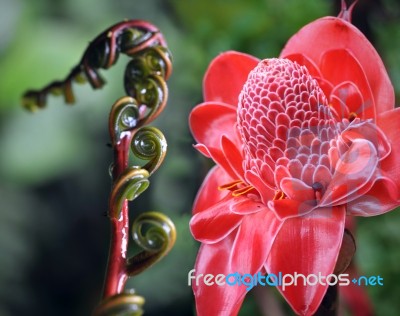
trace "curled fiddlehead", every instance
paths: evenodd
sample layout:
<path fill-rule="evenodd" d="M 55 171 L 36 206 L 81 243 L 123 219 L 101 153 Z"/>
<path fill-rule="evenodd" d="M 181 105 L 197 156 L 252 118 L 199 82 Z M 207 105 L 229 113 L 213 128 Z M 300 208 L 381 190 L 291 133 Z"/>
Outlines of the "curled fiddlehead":
<path fill-rule="evenodd" d="M 101 88 L 106 82 L 99 73 L 99 69 L 108 69 L 117 62 L 120 52 L 131 57 L 139 56 L 142 51 L 154 47 L 162 56 L 162 61 L 159 62 L 164 69 L 164 73 L 163 77 L 167 79 L 171 72 L 171 66 L 170 55 L 166 47 L 166 43 L 162 35 L 157 28 L 148 22 L 137 20 L 131 20 L 118 23 L 104 31 L 91 42 L 85 51 L 78 65 L 74 67 L 64 80 L 55 81 L 39 90 L 30 90 L 25 93 L 22 100 L 23 106 L 28 110 L 33 111 L 45 107 L 48 94 L 63 95 L 66 103 L 71 104 L 75 102 L 75 98 L 72 89 L 73 82 L 80 83 L 84 83 L 88 81 L 94 89 Z M 128 90 L 128 96 L 133 90 Z"/>
<path fill-rule="evenodd" d="M 164 108 L 165 106 L 168 95 L 168 90 L 164 79 L 169 77 L 171 69 L 171 57 L 166 47 L 156 46 L 154 47 L 150 47 L 137 54 L 128 64 L 125 71 L 125 89 L 128 95 L 132 96 L 142 105 L 146 105 L 146 109 L 142 113 L 142 120 L 146 120 L 146 124 L 155 119 Z"/>
<path fill-rule="evenodd" d="M 122 132 L 130 131 L 137 128 L 140 116 L 139 111 L 139 107 L 136 100 L 131 97 L 127 96 L 121 98 L 116 101 L 112 107 L 110 114 L 109 121 L 109 131 L 111 138 L 112 143 L 114 146 L 120 141 Z"/>
<path fill-rule="evenodd" d="M 166 153 L 167 147 L 167 143 L 165 138 L 163 134 L 157 129 L 153 127 L 147 127 L 147 126 L 139 129 L 134 135 L 132 139 L 131 146 L 132 151 L 135 156 L 142 160 L 149 161 L 142 167 L 149 172 L 150 175 L 156 171 L 163 161 Z"/>
<path fill-rule="evenodd" d="M 161 213 L 155 212 L 148 212 L 142 214 L 137 217 L 132 226 L 132 236 L 137 245 L 143 250 L 136 255 L 128 259 L 127 270 L 129 276 L 137 275 L 158 261 L 170 251 L 176 240 L 176 233 L 174 225 L 170 219 Z"/>
<path fill-rule="evenodd" d="M 111 192 L 109 204 L 110 212 L 110 217 L 118 219 L 124 202 L 126 199 L 131 201 L 136 198 L 148 188 L 149 184 L 149 173 L 144 169 L 130 167 L 123 172 L 117 179 Z"/>
<path fill-rule="evenodd" d="M 167 145 L 165 138 L 159 130 L 145 125 L 154 120 L 165 107 L 168 95 L 166 81 L 172 72 L 171 57 L 163 37 L 156 27 L 145 21 L 132 20 L 116 24 L 103 32 L 90 43 L 79 63 L 64 80 L 52 82 L 41 90 L 29 90 L 23 96 L 23 106 L 32 111 L 44 107 L 48 94 L 63 95 L 66 103 L 74 103 L 75 99 L 72 88 L 73 82 L 82 83 L 89 82 L 95 90 L 101 87 L 106 83 L 100 74 L 99 69 L 108 69 L 117 62 L 120 53 L 128 55 L 131 59 L 126 68 L 124 78 L 124 87 L 128 95 L 117 100 L 112 107 L 109 119 L 109 131 L 115 159 L 110 170 L 113 182 L 109 203 L 108 215 L 111 225 L 111 238 L 108 264 L 107 268 L 103 299 L 94 312 L 95 316 L 126 315 L 141 315 L 144 299 L 131 291 L 123 291 L 128 277 L 136 275 L 162 258 L 172 247 L 177 236 L 173 222 L 161 213 L 144 213 L 137 218 L 132 227 L 134 241 L 143 249 L 138 254 L 126 260 L 129 216 L 127 200 L 133 200 L 149 187 L 149 178 L 158 168 L 165 157 Z M 130 148 L 133 156 L 144 165 L 129 165 Z M 142 228 L 148 228 L 144 234 Z"/>
<path fill-rule="evenodd" d="M 94 316 L 111 316 L 109 315 L 118 316 L 141 316 L 143 313 L 144 298 L 140 296 L 136 295 L 134 290 L 130 290 L 130 291 L 118 294 L 110 297 L 102 301 L 94 313 Z"/>

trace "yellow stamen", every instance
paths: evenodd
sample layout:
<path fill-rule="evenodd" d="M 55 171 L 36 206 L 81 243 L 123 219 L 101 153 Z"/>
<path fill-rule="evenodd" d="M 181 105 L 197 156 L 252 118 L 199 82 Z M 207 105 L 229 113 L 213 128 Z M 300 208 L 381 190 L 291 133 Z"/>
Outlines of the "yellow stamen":
<path fill-rule="evenodd" d="M 285 198 L 286 197 L 285 193 L 279 190 L 277 191 L 276 192 L 274 197 L 273 200 L 281 200 Z"/>
<path fill-rule="evenodd" d="M 229 183 L 222 185 L 217 188 L 220 190 L 227 190 L 232 191 L 232 196 L 236 197 L 247 193 L 254 189 L 254 187 L 250 185 L 248 185 L 244 182 L 241 180 L 236 180 Z"/>
<path fill-rule="evenodd" d="M 243 183 L 243 181 L 239 180 L 235 180 L 235 181 L 222 185 L 217 188 L 220 190 L 230 190 L 235 189 L 239 186 L 238 185 Z"/>
<path fill-rule="evenodd" d="M 254 187 L 252 186 L 247 186 L 236 190 L 232 192 L 232 196 L 236 197 L 247 193 L 254 189 Z"/>

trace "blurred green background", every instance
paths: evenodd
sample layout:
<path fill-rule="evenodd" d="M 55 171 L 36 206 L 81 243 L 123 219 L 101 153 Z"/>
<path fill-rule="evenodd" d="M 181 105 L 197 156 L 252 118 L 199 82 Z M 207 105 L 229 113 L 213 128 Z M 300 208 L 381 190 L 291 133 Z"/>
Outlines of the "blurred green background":
<path fill-rule="evenodd" d="M 165 212 L 177 224 L 178 242 L 167 258 L 127 284 L 146 298 L 146 315 L 193 315 L 194 305 L 191 289 L 187 285 L 187 273 L 193 267 L 198 245 L 191 237 L 188 227 L 192 201 L 210 164 L 193 150 L 187 120 L 191 108 L 202 100 L 201 87 L 203 73 L 211 59 L 224 50 L 239 50 L 263 58 L 277 56 L 288 38 L 306 23 L 325 15 L 337 15 L 340 1 L 326 0 L 250 0 L 234 1 L 212 0 L 85 0 L 0 0 L 0 315 L 89 315 L 98 302 L 101 292 L 109 240 L 109 221 L 102 215 L 106 210 L 110 183 L 108 168 L 112 158 L 107 131 L 108 112 L 116 99 L 123 95 L 122 75 L 126 62 L 121 58 L 115 67 L 103 73 L 108 83 L 102 90 L 93 92 L 89 86 L 74 86 L 78 103 L 72 107 L 64 106 L 61 98 L 49 97 L 47 109 L 34 114 L 27 113 L 20 107 L 20 98 L 25 89 L 40 88 L 54 79 L 62 79 L 79 60 L 89 41 L 109 26 L 125 18 L 147 20 L 158 26 L 165 35 L 174 58 L 174 72 L 169 82 L 170 96 L 167 109 L 153 124 L 164 132 L 168 140 L 169 150 L 165 163 L 152 178 L 150 189 L 131 205 L 131 212 L 154 210 Z M 393 212 L 380 217 L 359 220 L 357 261 L 365 275 L 380 275 L 384 277 L 385 286 L 368 288 L 378 315 L 399 315 L 400 308 L 400 212 Z M 400 6 L 397 0 L 359 1 L 353 21 L 372 41 L 383 58 L 395 86 L 398 104 L 400 89 Z M 250 294 L 240 315 L 263 315 Z"/>

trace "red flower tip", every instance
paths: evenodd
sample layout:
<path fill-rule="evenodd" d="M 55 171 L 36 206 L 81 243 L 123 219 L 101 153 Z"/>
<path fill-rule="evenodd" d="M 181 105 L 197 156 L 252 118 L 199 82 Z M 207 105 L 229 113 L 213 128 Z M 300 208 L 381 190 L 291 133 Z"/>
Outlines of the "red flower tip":
<path fill-rule="evenodd" d="M 350 23 L 351 23 L 352 13 L 353 10 L 358 1 L 359 0 L 356 0 L 351 4 L 349 8 L 347 8 L 347 5 L 345 0 L 342 0 L 341 3 L 341 11 L 338 16 L 340 18 Z"/>

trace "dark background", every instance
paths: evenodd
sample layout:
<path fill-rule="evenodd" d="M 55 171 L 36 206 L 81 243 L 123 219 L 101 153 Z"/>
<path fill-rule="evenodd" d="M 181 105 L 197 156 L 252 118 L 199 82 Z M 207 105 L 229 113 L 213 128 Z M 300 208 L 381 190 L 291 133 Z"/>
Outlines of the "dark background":
<path fill-rule="evenodd" d="M 50 97 L 47 109 L 32 115 L 21 108 L 20 98 L 25 89 L 42 87 L 50 81 L 63 78 L 79 60 L 89 41 L 109 26 L 126 18 L 147 20 L 158 26 L 165 35 L 174 58 L 174 73 L 169 81 L 170 95 L 167 109 L 153 124 L 165 133 L 169 146 L 167 158 L 158 172 L 152 177 L 150 189 L 131 205 L 131 214 L 152 210 L 162 211 L 171 217 L 177 226 L 178 238 L 175 249 L 161 262 L 127 284 L 146 298 L 146 315 L 192 315 L 194 307 L 191 289 L 187 285 L 187 273 L 193 267 L 198 245 L 191 236 L 188 227 L 192 201 L 210 164 L 193 149 L 187 122 L 188 113 L 201 99 L 202 76 L 210 60 L 223 50 L 235 49 L 263 58 L 277 56 L 288 38 L 302 26 L 319 17 L 338 14 L 339 1 L 321 0 L 245 0 L 239 1 L 195 0 L 85 0 L 0 0 L 0 315 L 88 315 L 98 302 L 101 292 L 109 240 L 109 222 L 102 214 L 106 211 L 110 184 L 108 168 L 112 158 L 107 131 L 108 112 L 116 99 L 123 95 L 122 75 L 127 59 L 121 58 L 115 68 L 103 73 L 109 83 L 101 90 L 93 92 L 89 86 L 74 86 L 78 103 L 72 107 L 64 106 L 61 98 Z M 382 275 L 385 286 L 367 288 L 378 315 L 398 315 L 400 310 L 400 211 L 378 217 L 358 220 L 357 260 L 361 270 L 367 275 Z M 400 6 L 397 0 L 361 1 L 355 9 L 354 23 L 369 37 L 384 60 L 396 90 L 398 104 L 400 89 Z M 262 315 L 250 294 L 240 315 Z"/>

